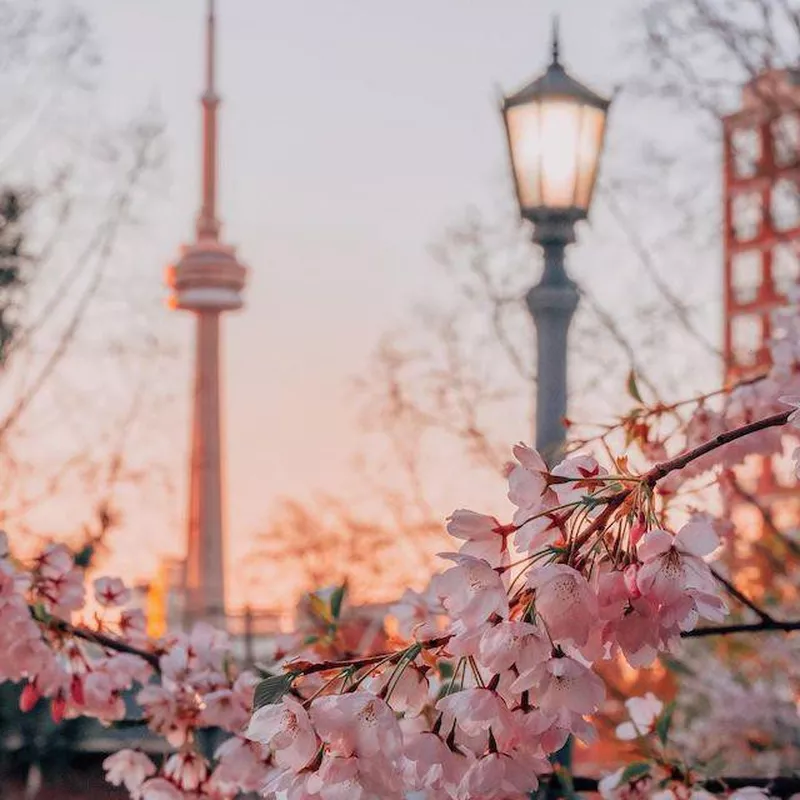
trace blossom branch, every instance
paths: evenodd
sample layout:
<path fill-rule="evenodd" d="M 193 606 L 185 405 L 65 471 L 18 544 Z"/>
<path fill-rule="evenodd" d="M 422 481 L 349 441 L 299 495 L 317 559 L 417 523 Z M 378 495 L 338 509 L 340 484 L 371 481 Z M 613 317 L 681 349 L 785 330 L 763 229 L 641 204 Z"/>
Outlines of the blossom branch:
<path fill-rule="evenodd" d="M 711 572 L 714 577 L 726 590 L 735 599 L 758 615 L 761 620 L 765 622 L 771 623 L 775 622 L 774 618 L 768 613 L 745 595 L 733 584 L 729 581 L 716 570 L 712 567 Z"/>
<path fill-rule="evenodd" d="M 403 648 L 398 651 L 357 658 L 342 660 L 331 660 L 314 663 L 304 662 L 290 662 L 285 667 L 286 672 L 307 675 L 330 671 L 364 667 L 380 663 L 392 664 L 397 662 L 405 656 L 410 648 Z M 451 635 L 446 635 L 411 646 L 427 650 L 436 649 L 445 645 L 451 639 Z"/>
<path fill-rule="evenodd" d="M 141 649 L 129 644 L 116 637 L 93 631 L 83 626 L 77 626 L 65 620 L 57 618 L 52 618 L 46 623 L 49 628 L 57 631 L 108 649 L 137 656 L 141 658 L 157 671 L 159 670 L 159 654 Z"/>
<path fill-rule="evenodd" d="M 783 621 L 771 619 L 755 623 L 741 623 L 719 626 L 704 627 L 680 633 L 682 638 L 694 638 L 721 635 L 727 635 L 741 633 L 755 633 L 776 631 L 789 632 L 800 630 L 800 620 L 792 621 Z"/>
<path fill-rule="evenodd" d="M 644 480 L 649 486 L 654 487 L 658 481 L 675 471 L 682 469 L 692 462 L 713 451 L 740 438 L 773 427 L 780 427 L 786 424 L 796 409 L 791 408 L 786 411 L 775 414 L 745 425 L 729 430 L 698 446 L 674 458 L 656 465 L 644 475 Z"/>

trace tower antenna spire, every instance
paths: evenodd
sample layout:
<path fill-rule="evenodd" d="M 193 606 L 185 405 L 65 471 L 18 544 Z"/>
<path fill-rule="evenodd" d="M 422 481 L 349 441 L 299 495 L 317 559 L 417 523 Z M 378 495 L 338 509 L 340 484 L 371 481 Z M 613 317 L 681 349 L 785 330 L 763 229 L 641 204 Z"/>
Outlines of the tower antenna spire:
<path fill-rule="evenodd" d="M 206 30 L 206 78 L 204 90 L 201 99 L 203 114 L 202 192 L 202 203 L 197 225 L 198 238 L 206 238 L 217 239 L 220 231 L 220 224 L 217 215 L 217 152 L 218 122 L 217 115 L 220 99 L 216 92 L 216 25 L 215 0 L 208 0 Z"/>

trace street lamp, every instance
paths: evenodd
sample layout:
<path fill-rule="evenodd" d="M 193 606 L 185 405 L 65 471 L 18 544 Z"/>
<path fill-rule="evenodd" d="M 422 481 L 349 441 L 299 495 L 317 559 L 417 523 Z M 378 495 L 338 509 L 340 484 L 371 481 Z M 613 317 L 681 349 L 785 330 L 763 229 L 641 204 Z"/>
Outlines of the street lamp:
<path fill-rule="evenodd" d="M 544 270 L 540 282 L 527 293 L 526 300 L 537 330 L 538 374 L 535 444 L 550 463 L 558 456 L 565 437 L 564 420 L 567 402 L 567 339 L 569 326 L 579 300 L 579 289 L 566 273 L 564 259 L 566 245 L 575 241 L 574 224 L 587 217 L 594 189 L 604 137 L 606 118 L 610 102 L 570 76 L 560 62 L 558 30 L 554 24 L 552 46 L 552 60 L 546 72 L 503 101 L 502 106 L 512 170 L 521 216 L 533 224 L 533 239 L 544 250 Z"/>

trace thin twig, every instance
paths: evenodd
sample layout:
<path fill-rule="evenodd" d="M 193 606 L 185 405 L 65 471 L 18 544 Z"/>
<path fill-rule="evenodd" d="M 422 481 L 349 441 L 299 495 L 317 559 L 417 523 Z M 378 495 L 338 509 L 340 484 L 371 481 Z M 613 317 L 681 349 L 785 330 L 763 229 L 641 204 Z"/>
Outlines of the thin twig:
<path fill-rule="evenodd" d="M 734 585 L 730 582 L 715 569 L 711 567 L 711 572 L 715 579 L 725 588 L 728 593 L 742 604 L 757 614 L 762 621 L 771 623 L 776 621 L 772 616 L 745 595 Z"/>

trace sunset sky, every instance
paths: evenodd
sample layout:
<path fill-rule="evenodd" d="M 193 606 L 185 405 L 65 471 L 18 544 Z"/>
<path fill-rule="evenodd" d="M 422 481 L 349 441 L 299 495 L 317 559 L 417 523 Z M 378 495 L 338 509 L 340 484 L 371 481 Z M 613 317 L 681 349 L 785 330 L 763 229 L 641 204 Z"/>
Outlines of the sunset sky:
<path fill-rule="evenodd" d="M 448 288 L 427 249 L 470 206 L 491 210 L 510 202 L 505 147 L 497 105 L 498 88 L 513 90 L 547 64 L 551 14 L 560 13 L 563 57 L 574 73 L 607 94 L 627 76 L 626 41 L 636 34 L 631 0 L 507 0 L 497 3 L 410 0 L 404 4 L 360 1 L 271 3 L 266 0 L 219 0 L 223 235 L 252 269 L 243 313 L 227 316 L 224 333 L 230 565 L 236 565 L 279 497 L 323 491 L 345 494 L 358 490 L 351 463 L 360 446 L 351 378 L 362 373 L 381 334 L 405 321 L 414 302 L 444 296 Z M 135 254 L 143 280 L 160 286 L 163 268 L 190 234 L 198 204 L 199 93 L 202 76 L 203 1 L 194 0 L 82 0 L 93 21 L 103 57 L 97 102 L 112 119 L 152 103 L 166 120 L 169 149 L 163 195 L 155 197 L 140 225 Z M 110 567 L 144 574 L 154 569 L 159 553 L 179 553 L 183 547 L 183 484 L 159 515 L 164 525 L 137 530 L 132 518 L 117 537 Z M 171 379 L 186 390 L 169 446 L 179 466 L 188 442 L 190 317 L 169 313 L 164 307 L 162 324 L 183 344 Z M 578 246 L 570 258 L 575 277 L 602 285 L 592 253 Z M 442 475 L 442 515 L 455 503 L 459 483 Z M 473 504 L 502 500 L 498 485 L 470 489 Z M 528 438 L 529 420 L 507 421 L 509 440 Z M 242 601 L 242 585 L 237 581 L 231 599 Z M 609 147 L 616 145 L 613 116 Z"/>

